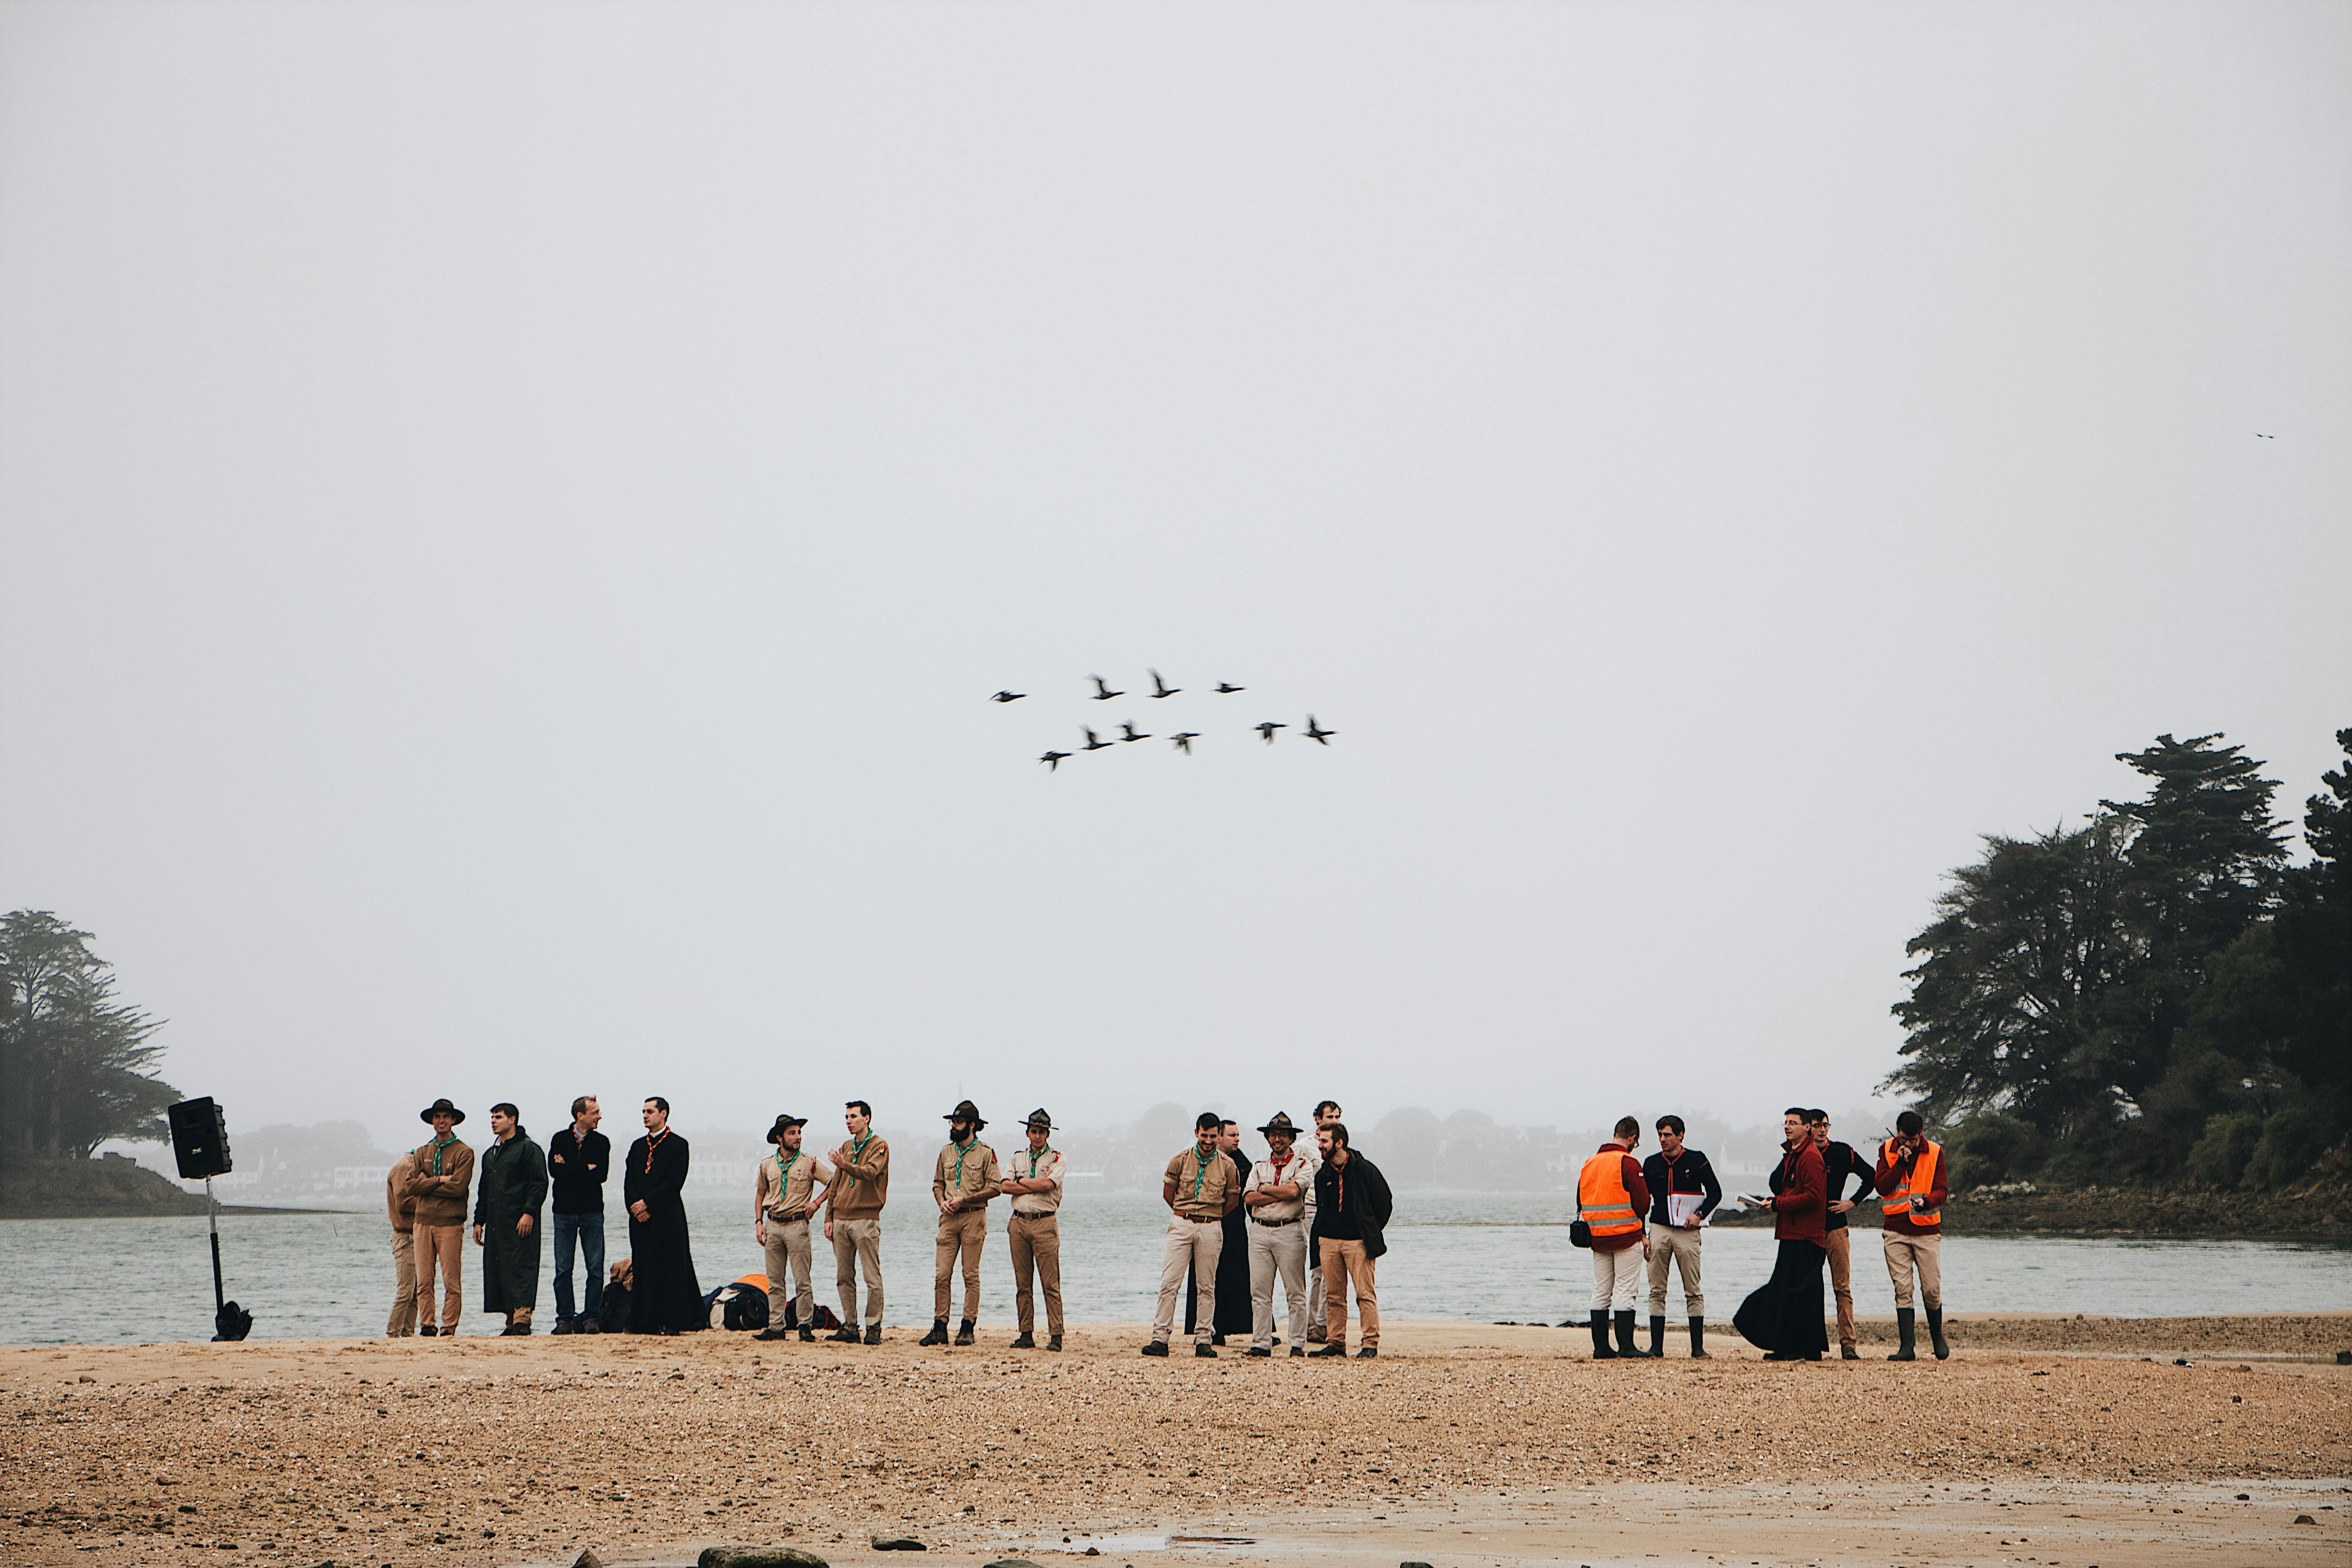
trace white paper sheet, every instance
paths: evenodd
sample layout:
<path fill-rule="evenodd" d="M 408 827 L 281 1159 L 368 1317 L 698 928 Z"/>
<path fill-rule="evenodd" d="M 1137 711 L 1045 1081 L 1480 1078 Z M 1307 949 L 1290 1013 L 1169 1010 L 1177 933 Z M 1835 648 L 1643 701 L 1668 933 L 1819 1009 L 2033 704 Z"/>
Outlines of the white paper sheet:
<path fill-rule="evenodd" d="M 1670 1222 L 1676 1226 L 1686 1226 L 1705 1199 L 1704 1194 L 1668 1194 L 1668 1214 Z"/>

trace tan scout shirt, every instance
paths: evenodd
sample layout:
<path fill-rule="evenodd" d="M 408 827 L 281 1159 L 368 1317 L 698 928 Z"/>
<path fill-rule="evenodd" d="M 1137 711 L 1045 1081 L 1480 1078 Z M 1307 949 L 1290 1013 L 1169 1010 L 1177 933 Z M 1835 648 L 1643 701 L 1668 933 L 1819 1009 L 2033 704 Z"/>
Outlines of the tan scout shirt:
<path fill-rule="evenodd" d="M 1171 1161 L 1164 1178 L 1175 1186 L 1173 1205 L 1176 1213 L 1184 1216 L 1222 1217 L 1232 1207 L 1227 1199 L 1234 1194 L 1239 1177 L 1234 1163 L 1222 1150 L 1212 1148 L 1204 1162 L 1196 1145 L 1190 1147 Z"/>
<path fill-rule="evenodd" d="M 786 1221 L 804 1218 L 814 1184 L 823 1182 L 829 1189 L 836 1175 L 835 1168 L 823 1157 L 803 1150 L 795 1159 L 789 1152 L 783 1156 L 789 1163 L 780 1194 L 778 1190 L 778 1157 L 772 1155 L 761 1161 L 754 1205 L 769 1217 Z"/>
<path fill-rule="evenodd" d="M 1253 1219 L 1270 1221 L 1304 1219 L 1307 1208 L 1312 1195 L 1317 1159 L 1294 1149 L 1287 1161 L 1278 1165 L 1271 1158 L 1256 1162 L 1244 1191 L 1298 1183 L 1302 1195 L 1297 1199 L 1271 1201 L 1248 1209 Z"/>
<path fill-rule="evenodd" d="M 1016 1150 L 1004 1165 L 1003 1173 L 1007 1178 L 1045 1180 L 1053 1184 L 1048 1191 L 1027 1191 L 1008 1194 L 1014 1214 L 1034 1216 L 1056 1213 L 1064 1194 L 1065 1156 L 1049 1146 L 1043 1153 L 1035 1153 L 1025 1146 Z"/>
<path fill-rule="evenodd" d="M 415 1173 L 414 1152 L 402 1155 L 388 1171 L 386 1188 L 388 1214 L 394 1231 L 405 1234 L 413 1232 L 415 1200 L 407 1191 L 407 1181 Z"/>
<path fill-rule="evenodd" d="M 935 1202 L 944 1202 L 953 1197 L 964 1200 L 960 1212 L 970 1212 L 998 1194 L 1001 1175 L 998 1159 L 992 1148 L 976 1139 L 962 1147 L 950 1142 L 943 1146 L 937 1162 L 932 1187 Z"/>

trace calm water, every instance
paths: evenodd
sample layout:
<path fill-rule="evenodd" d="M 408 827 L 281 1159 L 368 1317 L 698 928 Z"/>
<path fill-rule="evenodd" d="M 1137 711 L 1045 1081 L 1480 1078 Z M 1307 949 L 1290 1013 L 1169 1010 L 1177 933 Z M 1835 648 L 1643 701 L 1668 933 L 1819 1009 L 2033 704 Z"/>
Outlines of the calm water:
<path fill-rule="evenodd" d="M 1943 1250 L 1948 1310 L 2056 1311 L 2144 1316 L 2352 1309 L 2352 1248 L 2263 1242 L 1949 1237 Z M 195 1218 L 0 1222 L 0 1343 L 121 1342 L 211 1338 L 212 1298 L 205 1220 Z M 1398 1318 L 1555 1321 L 1584 1313 L 1591 1282 L 1588 1256 L 1570 1247 L 1563 1204 L 1557 1194 L 1403 1194 L 1379 1272 L 1382 1310 Z M 221 1242 L 228 1294 L 255 1313 L 255 1338 L 333 1338 L 381 1334 L 392 1291 L 387 1225 L 380 1213 L 224 1217 Z M 1072 1196 L 1063 1207 L 1065 1311 L 1071 1321 L 1147 1321 L 1153 1310 L 1165 1214 L 1154 1194 Z M 891 1326 L 929 1326 L 933 1231 L 920 1205 L 884 1220 L 886 1318 Z M 705 1289 L 763 1264 L 751 1230 L 749 1197 L 689 1194 L 696 1258 Z M 1712 1231 L 1706 1244 L 1708 1316 L 1723 1320 L 1770 1271 L 1773 1247 L 1767 1230 Z M 1010 1321 L 1013 1292 L 999 1204 L 982 1261 L 982 1325 Z M 1855 1248 L 1857 1307 L 1865 1313 L 1890 1311 L 1893 1302 L 1874 1233 L 1861 1233 Z M 491 1331 L 496 1320 L 474 1310 L 476 1258 L 467 1259 L 467 1332 Z M 835 1306 L 829 1250 L 819 1241 L 817 1300 Z M 542 1263 L 540 1313 L 552 1313 L 551 1270 Z M 608 1245 L 625 1251 L 625 1225 L 610 1214 Z M 1672 1286 L 1667 1310 L 1680 1313 L 1679 1286 Z"/>

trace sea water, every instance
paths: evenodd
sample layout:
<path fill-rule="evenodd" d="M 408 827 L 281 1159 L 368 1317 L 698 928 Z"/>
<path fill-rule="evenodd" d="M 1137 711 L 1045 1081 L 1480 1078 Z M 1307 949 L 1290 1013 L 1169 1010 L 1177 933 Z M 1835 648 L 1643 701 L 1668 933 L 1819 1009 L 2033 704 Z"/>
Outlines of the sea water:
<path fill-rule="evenodd" d="M 2142 1317 L 2352 1309 L 2352 1247 L 2289 1242 L 1952 1236 L 1942 1247 L 1946 1302 L 1954 1315 L 2009 1310 Z M 0 1222 L 0 1343 L 131 1342 L 210 1339 L 214 1301 L 205 1220 L 203 1216 Z M 1382 1314 L 1396 1319 L 1538 1322 L 1584 1319 L 1591 1292 L 1590 1256 L 1569 1245 L 1570 1205 L 1558 1194 L 1400 1194 L 1378 1275 Z M 220 1243 L 227 1293 L 254 1314 L 253 1338 L 346 1338 L 383 1333 L 394 1285 L 388 1225 L 381 1211 L 223 1216 Z M 1154 1311 L 1167 1211 L 1152 1193 L 1072 1195 L 1061 1208 L 1063 1290 L 1069 1322 L 1148 1321 Z M 931 1317 L 935 1220 L 925 1193 L 887 1210 L 882 1225 L 887 1321 L 895 1332 L 927 1328 Z M 688 1204 L 697 1269 L 705 1290 L 763 1267 L 748 1191 L 736 1198 L 690 1190 Z M 1709 1230 L 1704 1254 L 1708 1317 L 1722 1321 L 1771 1270 L 1774 1247 L 1768 1229 Z M 982 1257 L 981 1322 L 998 1338 L 1013 1314 L 1003 1203 L 997 1203 Z M 1856 1309 L 1867 1315 L 1893 1308 L 1876 1232 L 1854 1233 Z M 498 1321 L 478 1310 L 478 1253 L 467 1247 L 466 1334 L 495 1332 Z M 831 1249 L 817 1240 L 815 1300 L 837 1310 Z M 626 1217 L 614 1202 L 606 1214 L 608 1260 L 628 1251 Z M 544 1331 L 552 1315 L 551 1249 L 543 1255 L 538 1313 Z M 1679 1279 L 1669 1280 L 1668 1314 L 1682 1315 Z"/>

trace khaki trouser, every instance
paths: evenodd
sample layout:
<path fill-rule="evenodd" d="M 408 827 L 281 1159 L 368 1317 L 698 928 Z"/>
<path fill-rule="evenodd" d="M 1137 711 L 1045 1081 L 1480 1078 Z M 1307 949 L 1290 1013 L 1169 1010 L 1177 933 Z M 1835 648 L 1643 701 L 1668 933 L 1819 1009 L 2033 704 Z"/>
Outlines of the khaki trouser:
<path fill-rule="evenodd" d="M 1361 1241 L 1325 1238 L 1319 1243 L 1327 1295 L 1326 1329 L 1328 1344 L 1345 1345 L 1349 1291 L 1351 1281 L 1360 1321 L 1360 1342 L 1365 1347 L 1377 1347 L 1380 1336 L 1374 1271 L 1376 1260 L 1366 1256 Z"/>
<path fill-rule="evenodd" d="M 1885 1229 L 1882 1234 L 1885 1257 L 1898 1309 L 1913 1308 L 1913 1277 L 1916 1268 L 1925 1306 L 1934 1310 L 1942 1309 L 1940 1284 L 1940 1236 L 1909 1236 Z"/>
<path fill-rule="evenodd" d="M 1701 1283 L 1701 1229 L 1669 1226 L 1652 1221 L 1647 1231 L 1652 1246 L 1648 1264 L 1648 1314 L 1653 1317 L 1665 1316 L 1669 1267 L 1678 1268 L 1686 1317 L 1703 1318 L 1704 1300 Z"/>
<path fill-rule="evenodd" d="M 812 1280 L 812 1244 L 810 1222 L 804 1217 L 788 1222 L 771 1216 L 765 1220 L 765 1270 L 768 1281 L 769 1327 L 779 1330 L 785 1326 L 787 1303 L 794 1300 L 795 1293 L 790 1287 L 786 1271 L 797 1281 L 795 1322 L 803 1331 L 811 1328 L 814 1306 Z"/>
<path fill-rule="evenodd" d="M 1301 1231 L 1308 1236 L 1308 1257 L 1309 1268 L 1307 1290 L 1310 1337 L 1323 1338 L 1326 1298 L 1323 1274 L 1319 1256 L 1319 1249 L 1311 1240 L 1311 1224 L 1302 1220 Z"/>
<path fill-rule="evenodd" d="M 862 1264 L 866 1297 L 866 1314 L 862 1321 L 869 1327 L 878 1329 L 882 1321 L 884 1297 L 880 1263 L 878 1218 L 834 1219 L 831 1223 L 836 1263 L 836 1282 L 844 1327 L 853 1327 L 861 1321 L 857 1312 L 857 1273 Z"/>
<path fill-rule="evenodd" d="M 1596 1246 L 1591 1252 L 1595 1284 L 1591 1304 L 1594 1310 L 1632 1312 L 1637 1289 L 1646 1270 L 1646 1260 L 1637 1245 L 1607 1251 Z"/>
<path fill-rule="evenodd" d="M 395 1268 L 395 1295 L 387 1323 L 386 1332 L 388 1337 L 407 1337 L 415 1334 L 418 1315 L 417 1287 L 412 1231 L 395 1229 L 392 1235 L 392 1252 Z"/>
<path fill-rule="evenodd" d="M 976 1207 L 941 1215 L 937 1237 L 935 1277 L 935 1319 L 947 1319 L 952 1300 L 952 1279 L 960 1254 L 964 1285 L 963 1321 L 976 1321 L 980 1286 L 980 1258 L 986 1233 L 986 1208 Z"/>
<path fill-rule="evenodd" d="M 1855 1342 L 1855 1323 L 1851 1278 L 1850 1227 L 1825 1228 L 1823 1243 L 1834 1300 L 1840 1344 L 1852 1347 Z"/>
<path fill-rule="evenodd" d="M 1215 1278 L 1223 1238 L 1222 1221 L 1214 1218 L 1198 1222 L 1180 1215 L 1173 1215 L 1163 1243 L 1163 1269 L 1151 1337 L 1154 1342 L 1166 1344 L 1172 1332 L 1178 1301 L 1189 1266 L 1195 1277 L 1195 1342 L 1207 1345 L 1213 1338 Z"/>
<path fill-rule="evenodd" d="M 413 1254 L 420 1324 L 433 1323 L 432 1300 L 436 1269 L 443 1287 L 440 1333 L 455 1335 L 462 1312 L 462 1284 L 461 1263 L 467 1229 L 464 1225 L 431 1226 L 420 1223 L 413 1230 Z"/>
<path fill-rule="evenodd" d="M 1059 1270 L 1059 1239 L 1056 1215 L 1050 1214 L 1030 1218 L 1015 1213 L 1008 1220 L 1008 1240 L 1015 1287 L 1017 1318 L 1020 1333 L 1031 1334 L 1035 1327 L 1033 1283 L 1043 1285 L 1049 1336 L 1060 1336 L 1065 1329 Z"/>
<path fill-rule="evenodd" d="M 1305 1279 L 1307 1247 L 1304 1225 L 1298 1221 L 1270 1226 L 1253 1220 L 1249 1223 L 1248 1238 L 1253 1313 L 1253 1343 L 1269 1349 L 1273 1339 L 1273 1293 L 1277 1271 L 1282 1282 L 1288 1310 L 1291 1342 L 1295 1348 L 1305 1342 L 1307 1325 L 1308 1300 Z"/>

